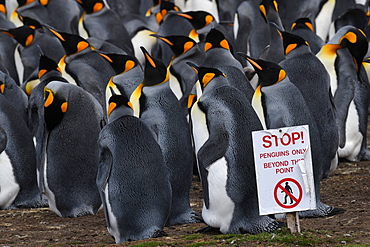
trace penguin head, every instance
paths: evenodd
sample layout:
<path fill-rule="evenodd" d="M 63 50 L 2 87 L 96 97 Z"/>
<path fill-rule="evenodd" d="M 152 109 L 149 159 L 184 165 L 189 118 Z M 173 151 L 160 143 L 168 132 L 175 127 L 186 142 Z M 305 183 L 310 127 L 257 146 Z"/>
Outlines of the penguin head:
<path fill-rule="evenodd" d="M 198 30 L 203 28 L 209 25 L 213 22 L 215 21 L 215 19 L 213 15 L 206 11 L 201 10 L 197 11 L 191 11 L 174 13 L 185 18 L 189 21 L 194 28 L 194 29 Z"/>
<path fill-rule="evenodd" d="M 169 45 L 174 55 L 174 57 L 177 57 L 185 53 L 192 48 L 197 44 L 194 40 L 187 36 L 181 35 L 162 36 L 155 34 L 153 34 L 149 35 L 157 38 L 163 41 L 168 45 Z"/>
<path fill-rule="evenodd" d="M 313 32 L 315 32 L 313 27 L 312 22 L 308 17 L 304 17 L 296 20 L 291 26 L 291 30 L 293 31 L 301 28 L 304 29 L 308 29 L 312 31 Z"/>
<path fill-rule="evenodd" d="M 225 35 L 220 31 L 214 28 L 212 28 L 208 33 L 206 36 L 205 40 L 204 51 L 207 51 L 213 48 L 224 48 L 222 49 L 230 50 L 230 52 L 232 52 L 232 48 L 231 46 L 225 37 Z"/>
<path fill-rule="evenodd" d="M 67 56 L 75 54 L 88 48 L 92 49 L 91 48 L 91 47 L 87 40 L 76 34 L 72 34 L 59 31 L 58 31 L 54 28 L 46 24 L 41 24 L 44 26 L 59 39 L 64 49 Z"/>
<path fill-rule="evenodd" d="M 20 20 L 22 21 L 25 26 L 29 26 L 30 28 L 40 30 L 38 31 L 43 31 L 43 28 L 41 24 L 36 20 L 29 17 L 19 15 Z"/>
<path fill-rule="evenodd" d="M 114 70 L 116 74 L 121 74 L 126 72 L 132 69 L 137 66 L 140 66 L 140 64 L 136 58 L 132 56 L 124 54 L 110 53 L 104 53 L 100 51 L 97 53 L 100 55 L 108 61 Z"/>
<path fill-rule="evenodd" d="M 27 47 L 31 45 L 34 39 L 35 30 L 31 28 L 28 26 L 20 26 L 20 27 L 8 29 L 1 29 L 0 31 L 8 35 L 13 38 L 24 47 Z"/>
<path fill-rule="evenodd" d="M 273 62 L 260 59 L 253 59 L 245 54 L 241 52 L 238 52 L 238 54 L 247 59 L 247 60 L 253 67 L 258 75 L 260 84 L 262 87 L 265 86 L 269 86 L 277 83 L 281 81 L 286 78 L 286 73 L 284 69 L 280 66 L 277 64 Z"/>
<path fill-rule="evenodd" d="M 278 12 L 278 4 L 276 0 L 262 0 L 262 1 L 259 6 L 259 9 L 262 16 L 266 22 L 267 23 L 269 23 L 268 17 L 269 11 L 274 11 Z"/>
<path fill-rule="evenodd" d="M 104 1 L 102 0 L 75 0 L 79 3 L 86 13 L 87 14 L 95 13 L 99 11 L 105 7 Z"/>
<path fill-rule="evenodd" d="M 62 72 L 57 63 L 52 59 L 41 53 L 39 63 L 39 67 L 38 78 L 41 79 L 47 72 L 54 71 L 58 72 L 61 76 Z"/>
<path fill-rule="evenodd" d="M 67 99 L 66 99 L 47 86 L 45 86 L 44 91 L 44 115 L 46 127 L 48 131 L 50 131 L 54 129 L 62 120 L 66 111 L 67 111 L 68 107 L 68 103 Z"/>
<path fill-rule="evenodd" d="M 39 0 L 37 1 L 41 4 L 39 5 L 46 6 L 47 6 L 50 0 Z"/>
<path fill-rule="evenodd" d="M 126 115 L 133 115 L 133 106 L 132 104 L 126 96 L 118 94 L 113 94 L 109 99 L 108 103 L 109 103 L 107 112 L 108 116 L 110 122 L 119 117 Z"/>
<path fill-rule="evenodd" d="M 36 0 L 17 0 L 18 6 L 19 7 L 21 7 L 29 4 L 35 1 Z"/>
<path fill-rule="evenodd" d="M 180 11 L 180 10 L 173 2 L 167 1 L 161 1 L 160 4 L 159 13 L 158 11 L 155 15 L 156 20 L 159 26 L 161 24 L 168 13 L 170 11 Z"/>
<path fill-rule="evenodd" d="M 303 39 L 302 37 L 288 32 L 283 31 L 278 33 L 282 34 L 281 35 L 283 41 L 284 51 L 285 55 L 287 55 L 293 50 L 301 46 L 309 46 L 308 42 Z"/>
<path fill-rule="evenodd" d="M 362 30 L 357 28 L 353 26 L 348 25 L 339 29 L 333 37 L 325 46 L 332 45 L 336 46 L 338 48 L 347 48 L 351 53 L 355 63 L 358 72 L 361 64 L 367 52 L 368 48 L 368 41 L 365 34 Z"/>
<path fill-rule="evenodd" d="M 199 67 L 193 63 L 189 62 L 186 63 L 198 74 L 198 78 L 203 92 L 206 87 L 213 79 L 218 77 L 219 76 L 225 77 L 226 79 L 226 75 L 222 72 L 219 70 L 215 68 L 203 67 Z"/>
<path fill-rule="evenodd" d="M 6 17 L 7 15 L 7 11 L 6 7 L 5 0 L 1 0 L 0 3 L 0 12 L 4 14 Z"/>
<path fill-rule="evenodd" d="M 144 79 L 142 83 L 143 86 L 153 86 L 164 83 L 164 82 L 168 81 L 169 77 L 169 74 L 167 68 L 163 62 L 159 60 L 152 57 L 144 47 L 140 47 L 144 55 L 145 59 L 144 75 Z"/>

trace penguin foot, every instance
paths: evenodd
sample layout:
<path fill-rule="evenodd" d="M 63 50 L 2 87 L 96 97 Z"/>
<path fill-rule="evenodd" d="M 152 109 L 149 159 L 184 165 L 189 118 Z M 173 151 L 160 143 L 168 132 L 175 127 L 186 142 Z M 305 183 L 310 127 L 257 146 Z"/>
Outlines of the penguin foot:
<path fill-rule="evenodd" d="M 170 217 L 167 222 L 166 225 L 167 226 L 177 225 L 181 224 L 198 223 L 202 222 L 203 221 L 201 215 L 198 213 L 194 211 L 190 211 L 186 213 L 184 213 L 175 217 Z"/>
<path fill-rule="evenodd" d="M 359 161 L 366 161 L 370 160 L 370 151 L 367 149 L 362 149 L 359 154 L 358 157 Z"/>
<path fill-rule="evenodd" d="M 275 220 L 268 216 L 257 216 L 259 217 L 251 218 L 253 219 L 247 218 L 241 219 L 236 222 L 230 226 L 229 230 L 224 233 L 231 234 L 257 234 L 265 232 L 272 232 L 278 229 L 280 225 L 278 221 Z"/>
<path fill-rule="evenodd" d="M 161 230 L 157 230 L 152 234 L 151 238 L 156 238 L 160 237 L 167 236 L 167 233 L 165 231 Z"/>
<path fill-rule="evenodd" d="M 311 210 L 303 211 L 299 212 L 299 217 L 302 218 L 309 218 L 326 217 L 344 213 L 346 210 L 341 208 L 337 208 L 324 204 L 320 202 L 315 210 Z"/>
<path fill-rule="evenodd" d="M 47 199 L 44 197 L 40 198 L 37 198 L 29 200 L 23 201 L 16 201 L 12 203 L 8 209 L 12 209 L 27 208 L 39 208 L 48 207 L 49 205 Z"/>
<path fill-rule="evenodd" d="M 206 226 L 206 227 L 201 228 L 196 231 L 195 233 L 203 233 L 201 234 L 209 233 L 222 234 L 219 229 L 220 228 L 215 228 L 210 226 Z"/>

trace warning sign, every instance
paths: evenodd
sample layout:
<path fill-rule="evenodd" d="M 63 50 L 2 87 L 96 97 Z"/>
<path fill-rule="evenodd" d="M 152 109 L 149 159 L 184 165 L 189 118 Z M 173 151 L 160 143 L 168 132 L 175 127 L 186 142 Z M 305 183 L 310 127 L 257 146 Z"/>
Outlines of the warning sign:
<path fill-rule="evenodd" d="M 311 153 L 308 125 L 258 131 L 252 132 L 257 181 L 260 215 L 291 212 L 315 209 L 316 206 L 315 199 Z"/>

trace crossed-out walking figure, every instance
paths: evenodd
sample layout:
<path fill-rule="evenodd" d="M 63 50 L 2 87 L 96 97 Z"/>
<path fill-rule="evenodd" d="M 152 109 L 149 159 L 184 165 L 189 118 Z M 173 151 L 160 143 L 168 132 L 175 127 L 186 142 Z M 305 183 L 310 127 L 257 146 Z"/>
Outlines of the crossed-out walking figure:
<path fill-rule="evenodd" d="M 282 190 L 281 193 L 285 192 L 286 194 L 284 198 L 284 203 L 282 204 L 287 204 L 287 199 L 289 196 L 290 200 L 290 204 L 293 204 L 293 200 L 291 196 L 289 194 Z M 288 182 L 286 182 L 285 185 L 285 190 L 291 194 L 293 194 L 293 191 L 291 187 L 290 187 Z"/>

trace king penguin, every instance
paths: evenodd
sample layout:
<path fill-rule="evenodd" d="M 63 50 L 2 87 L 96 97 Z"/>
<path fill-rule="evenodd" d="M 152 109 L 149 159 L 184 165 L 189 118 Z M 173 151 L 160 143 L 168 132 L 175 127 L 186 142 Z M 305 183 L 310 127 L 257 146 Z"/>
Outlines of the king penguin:
<path fill-rule="evenodd" d="M 329 73 L 332 93 L 334 97 L 334 103 L 337 110 L 336 118 L 339 134 L 339 147 L 338 152 L 339 158 L 343 158 L 351 161 L 370 160 L 370 153 L 367 147 L 367 107 L 368 97 L 367 93 L 368 85 L 366 74 L 364 77 L 365 70 L 362 65 L 362 61 L 368 50 L 368 42 L 362 30 L 349 25 L 341 28 L 337 32 L 329 42 L 325 44 L 317 55 Z"/>
<path fill-rule="evenodd" d="M 26 20 L 33 23 L 29 25 L 31 26 L 25 25 L 15 28 L 4 30 L 1 31 L 7 34 L 17 40 L 20 45 L 16 48 L 21 58 L 23 74 L 19 76 L 21 81 L 21 85 L 26 82 L 35 79 L 37 76 L 38 70 L 39 54 L 39 50 L 38 45 L 42 48 L 45 54 L 53 59 L 58 60 L 62 58 L 65 53 L 58 39 L 43 32 L 42 27 L 38 21 L 28 18 L 23 18 Z"/>
<path fill-rule="evenodd" d="M 330 77 L 324 66 L 321 62 L 312 52 L 308 43 L 301 37 L 288 32 L 281 32 L 286 58 L 279 64 L 287 73 L 291 81 L 301 92 L 306 102 L 308 107 L 316 121 L 319 131 L 321 139 L 322 153 L 324 157 L 323 166 L 323 178 L 335 170 L 338 164 L 338 156 L 337 152 L 339 143 L 338 129 L 336 123 L 335 107 L 333 103 L 333 97 L 330 88 Z"/>
<path fill-rule="evenodd" d="M 85 11 L 82 17 L 83 26 L 86 30 L 89 37 L 94 37 L 108 42 L 118 47 L 130 55 L 134 55 L 134 51 L 132 43 L 129 35 L 126 29 L 122 23 L 117 13 L 110 9 L 106 6 L 103 0 L 81 0 L 78 1 L 84 10 Z"/>
<path fill-rule="evenodd" d="M 233 46 L 230 43 L 226 38 L 223 32 L 222 32 L 216 28 L 212 28 L 208 33 L 205 39 L 204 50 L 206 56 L 199 66 L 203 67 L 207 67 L 216 68 L 223 72 L 227 76 L 227 80 L 229 84 L 237 88 L 245 94 L 249 100 L 251 100 L 254 92 L 254 90 L 250 82 L 246 76 L 243 68 L 241 63 L 235 58 Z"/>
<path fill-rule="evenodd" d="M 114 238 L 117 243 L 157 237 L 164 235 L 163 229 L 170 213 L 171 203 L 171 185 L 169 179 L 169 174 L 160 147 L 148 126 L 140 119 L 134 116 L 132 106 L 125 96 L 116 94 L 109 99 L 108 122 L 101 131 L 99 137 L 99 147 L 100 151 L 99 168 L 96 181 L 103 202 L 108 231 Z"/>
<path fill-rule="evenodd" d="M 173 57 L 169 65 L 170 78 L 169 81 L 171 89 L 179 100 L 180 104 L 183 108 L 186 115 L 188 114 L 188 98 L 197 80 L 197 76 L 192 73 L 192 69 L 188 66 L 187 66 L 186 62 L 192 62 L 198 64 L 203 61 L 205 57 L 205 53 L 201 51 L 198 45 L 194 40 L 187 36 L 179 35 L 162 36 L 156 35 L 152 35 L 155 37 L 169 45 L 173 53 Z"/>
<path fill-rule="evenodd" d="M 93 51 L 93 49 L 87 40 L 78 35 L 61 32 L 48 25 L 44 24 L 60 41 L 65 51 L 65 56 L 60 59 L 59 65 L 63 72 L 63 77 L 67 79 L 70 83 L 74 83 L 81 87 L 91 94 L 96 98 L 103 108 L 104 114 L 106 117 L 106 103 L 105 94 L 106 86 L 111 77 L 115 75 L 115 72 L 107 60 L 97 53 Z"/>
<path fill-rule="evenodd" d="M 36 154 L 34 144 L 32 139 L 32 135 L 27 125 L 27 117 L 26 113 L 27 101 L 27 97 L 21 88 L 17 85 L 13 79 L 6 74 L 1 72 L 0 75 L 0 115 L 1 141 L 3 149 L 0 155 L 1 162 L 0 171 L 0 208 L 19 208 L 40 207 L 47 206 L 47 202 L 42 195 L 37 183 L 36 160 Z"/>
<path fill-rule="evenodd" d="M 46 127 L 44 132 L 42 162 L 39 168 L 40 178 L 40 186 L 48 199 L 50 209 L 58 215 L 62 217 L 76 217 L 96 213 L 102 204 L 96 182 L 99 159 L 98 137 L 102 127 L 103 117 L 103 112 L 100 105 L 94 97 L 81 88 L 73 84 L 56 81 L 53 81 L 48 83 L 44 89 L 45 95 L 44 100 L 44 123 Z"/>
<path fill-rule="evenodd" d="M 220 70 L 213 68 L 199 67 L 191 63 L 187 63 L 197 72 L 203 93 L 193 106 L 191 110 L 192 129 L 204 201 L 202 213 L 202 218 L 207 225 L 213 228 L 218 228 L 223 234 L 233 234 L 271 232 L 277 229 L 278 225 L 276 221 L 269 217 L 259 215 L 258 202 L 253 154 L 252 131 L 261 130 L 262 126 L 247 97 L 237 89 L 229 85 L 224 74 Z"/>
<path fill-rule="evenodd" d="M 107 85 L 106 90 L 106 97 L 107 101 L 112 95 L 111 90 L 113 88 L 117 88 L 120 93 L 126 97 L 130 97 L 130 96 L 134 91 L 142 82 L 144 78 L 144 73 L 142 68 L 138 60 L 134 57 L 129 55 L 117 54 L 105 53 L 99 52 L 100 56 L 101 55 L 109 61 L 112 67 L 115 71 L 116 75 L 112 76 Z M 108 110 L 108 104 L 107 107 Z"/>
<path fill-rule="evenodd" d="M 298 213 L 302 217 L 319 217 L 328 216 L 337 211 L 334 208 L 321 202 L 320 195 L 320 181 L 322 180 L 325 169 L 327 169 L 323 164 L 323 157 L 320 137 L 317 125 L 300 91 L 290 80 L 285 70 L 277 64 L 269 61 L 258 59 L 253 59 L 243 54 L 239 54 L 246 58 L 251 63 L 259 77 L 260 85 L 257 87 L 252 100 L 252 105 L 265 129 L 275 129 L 285 127 L 305 125 L 309 125 L 310 139 L 312 154 L 313 173 L 315 190 L 316 204 L 316 210 L 302 211 Z"/>
<path fill-rule="evenodd" d="M 167 223 L 169 225 L 198 222 L 196 215 L 190 206 L 189 195 L 193 171 L 193 153 L 190 129 L 186 118 L 176 97 L 171 90 L 168 83 L 169 75 L 166 66 L 159 60 L 152 57 L 144 47 L 141 48 L 146 58 L 144 70 L 144 80 L 131 95 L 130 101 L 133 103 L 135 116 L 139 117 L 150 127 L 157 139 L 162 151 L 166 165 L 169 170 L 172 189 L 172 201 L 170 217 Z"/>
<path fill-rule="evenodd" d="M 62 77 L 61 71 L 56 62 L 42 53 L 42 50 L 40 50 L 41 54 L 40 53 L 38 80 L 28 81 L 25 85 L 24 90 L 28 96 L 27 118 L 28 126 L 33 136 L 35 141 L 36 153 L 36 163 L 37 167 L 41 167 L 42 163 L 42 155 L 44 143 L 43 138 L 45 130 L 44 121 L 44 88 L 49 82 L 53 81 L 57 81 L 61 82 L 68 83 L 68 81 Z"/>
<path fill-rule="evenodd" d="M 315 31 L 314 27 L 311 21 L 308 17 L 304 17 L 296 20 L 291 26 L 291 32 L 301 37 L 307 41 L 309 43 L 312 53 L 317 54 L 325 43 L 322 39 L 322 38 L 317 35 Z"/>

